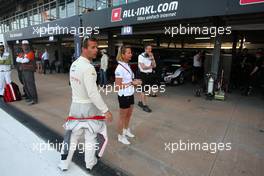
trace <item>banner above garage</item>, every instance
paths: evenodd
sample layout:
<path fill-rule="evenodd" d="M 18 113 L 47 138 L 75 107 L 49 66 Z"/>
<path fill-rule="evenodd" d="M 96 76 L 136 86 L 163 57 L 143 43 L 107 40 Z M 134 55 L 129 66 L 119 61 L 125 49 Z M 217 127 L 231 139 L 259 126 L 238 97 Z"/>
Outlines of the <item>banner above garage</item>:
<path fill-rule="evenodd" d="M 252 13 L 264 12 L 264 4 L 252 4 L 247 6 L 241 5 L 241 1 L 261 1 L 259 0 L 201 0 L 197 1 L 191 0 L 157 0 L 153 1 L 139 1 L 121 6 L 92 12 L 88 14 L 83 14 L 82 16 L 83 26 L 97 26 L 101 28 L 105 28 L 118 27 L 127 25 L 140 24 L 173 20 L 182 19 L 186 19 L 206 17 L 219 16 L 232 15 Z"/>

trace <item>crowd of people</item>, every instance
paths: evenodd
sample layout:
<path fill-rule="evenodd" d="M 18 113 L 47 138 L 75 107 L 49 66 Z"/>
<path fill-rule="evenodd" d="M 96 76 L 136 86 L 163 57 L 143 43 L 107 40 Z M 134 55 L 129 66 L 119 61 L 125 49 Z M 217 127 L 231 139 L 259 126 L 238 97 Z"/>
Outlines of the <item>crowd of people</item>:
<path fill-rule="evenodd" d="M 238 53 L 234 60 L 232 70 L 232 74 L 233 86 L 241 91 L 242 95 L 243 95 L 247 96 L 251 94 L 253 90 L 253 88 L 262 87 L 262 92 L 264 96 L 264 91 L 262 86 L 264 85 L 264 50 L 261 48 L 257 49 L 254 56 L 254 54 L 250 54 L 247 48 L 246 48 L 241 51 L 243 52 Z"/>

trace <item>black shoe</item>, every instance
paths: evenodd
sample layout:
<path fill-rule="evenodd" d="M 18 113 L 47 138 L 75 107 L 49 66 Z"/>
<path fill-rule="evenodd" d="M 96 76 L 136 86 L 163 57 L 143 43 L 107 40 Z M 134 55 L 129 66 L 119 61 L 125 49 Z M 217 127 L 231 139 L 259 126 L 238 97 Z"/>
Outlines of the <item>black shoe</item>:
<path fill-rule="evenodd" d="M 27 98 L 24 100 L 28 103 L 32 101 L 31 99 Z"/>
<path fill-rule="evenodd" d="M 157 94 L 151 94 L 150 97 L 157 97 Z"/>
<path fill-rule="evenodd" d="M 38 104 L 34 101 L 30 101 L 29 103 L 28 101 L 28 105 L 31 106 L 31 105 Z"/>
<path fill-rule="evenodd" d="M 143 108 L 144 106 L 142 102 L 140 101 L 139 100 L 138 105 L 139 107 Z"/>
<path fill-rule="evenodd" d="M 26 98 L 27 97 L 26 94 L 24 94 L 20 97 Z"/>
<path fill-rule="evenodd" d="M 144 106 L 143 107 L 143 111 L 148 112 L 149 113 L 153 111 L 146 105 Z"/>

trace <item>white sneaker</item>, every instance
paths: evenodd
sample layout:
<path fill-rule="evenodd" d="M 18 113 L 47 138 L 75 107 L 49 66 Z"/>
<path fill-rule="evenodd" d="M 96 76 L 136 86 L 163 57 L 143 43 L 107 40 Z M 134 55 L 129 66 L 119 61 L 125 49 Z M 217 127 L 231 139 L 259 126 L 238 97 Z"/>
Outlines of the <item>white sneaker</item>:
<path fill-rule="evenodd" d="M 67 171 L 68 169 L 68 167 L 64 161 L 61 161 L 58 166 L 58 168 L 62 171 Z"/>
<path fill-rule="evenodd" d="M 118 141 L 126 145 L 129 145 L 130 143 L 126 137 L 127 136 L 122 135 L 118 135 Z"/>
<path fill-rule="evenodd" d="M 135 136 L 135 135 L 131 133 L 130 129 L 129 128 L 127 129 L 123 129 L 123 134 L 131 138 L 134 138 Z"/>

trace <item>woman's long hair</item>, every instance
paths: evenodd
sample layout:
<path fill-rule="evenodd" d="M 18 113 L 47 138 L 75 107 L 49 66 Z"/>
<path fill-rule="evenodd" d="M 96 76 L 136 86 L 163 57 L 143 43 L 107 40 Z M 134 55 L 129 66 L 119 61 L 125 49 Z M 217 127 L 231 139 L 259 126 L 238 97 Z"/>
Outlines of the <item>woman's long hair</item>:
<path fill-rule="evenodd" d="M 124 60 L 122 56 L 123 55 L 125 54 L 126 50 L 127 49 L 131 48 L 131 47 L 123 45 L 121 45 L 118 50 L 118 53 L 116 59 L 118 61 L 123 61 Z"/>

